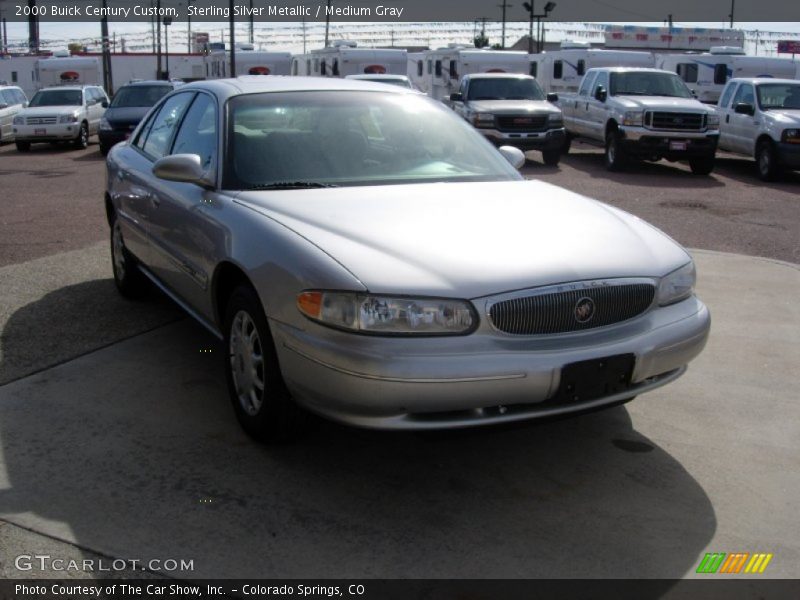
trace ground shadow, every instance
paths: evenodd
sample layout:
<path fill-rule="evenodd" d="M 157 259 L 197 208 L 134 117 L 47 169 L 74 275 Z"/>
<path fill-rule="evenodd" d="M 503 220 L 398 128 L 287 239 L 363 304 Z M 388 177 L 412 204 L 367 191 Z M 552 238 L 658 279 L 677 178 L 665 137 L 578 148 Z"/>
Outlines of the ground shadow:
<path fill-rule="evenodd" d="M 774 189 L 784 191 L 796 191 L 796 187 L 800 182 L 800 171 L 783 171 L 776 181 L 763 181 L 759 178 L 755 161 L 747 158 L 722 157 L 718 156 L 715 165 L 715 169 L 719 174 L 750 186 L 756 186 L 760 188 Z"/>
<path fill-rule="evenodd" d="M 186 319 L 0 389 L 0 439 L 7 481 L 0 488 L 0 515 L 10 521 L 59 535 L 105 555 L 142 559 L 171 557 L 194 560 L 194 571 L 177 577 L 434 577 L 438 578 L 639 577 L 677 578 L 690 570 L 716 530 L 715 512 L 703 488 L 668 452 L 636 431 L 624 407 L 557 422 L 426 435 L 362 431 L 318 420 L 294 444 L 266 447 L 253 442 L 240 431 L 225 392 L 220 344 L 199 326 Z M 14 314 L 11 327 L 29 326 L 33 315 L 46 316 L 76 290 L 66 290 Z"/>

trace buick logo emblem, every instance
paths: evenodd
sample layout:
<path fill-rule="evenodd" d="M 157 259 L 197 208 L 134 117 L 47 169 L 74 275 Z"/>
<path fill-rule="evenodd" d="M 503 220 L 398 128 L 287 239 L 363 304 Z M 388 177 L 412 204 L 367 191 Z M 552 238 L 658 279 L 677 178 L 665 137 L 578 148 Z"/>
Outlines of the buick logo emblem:
<path fill-rule="evenodd" d="M 574 317 L 578 323 L 586 323 L 593 318 L 595 311 L 595 305 L 593 300 L 588 297 L 582 297 L 576 302 L 574 309 Z"/>

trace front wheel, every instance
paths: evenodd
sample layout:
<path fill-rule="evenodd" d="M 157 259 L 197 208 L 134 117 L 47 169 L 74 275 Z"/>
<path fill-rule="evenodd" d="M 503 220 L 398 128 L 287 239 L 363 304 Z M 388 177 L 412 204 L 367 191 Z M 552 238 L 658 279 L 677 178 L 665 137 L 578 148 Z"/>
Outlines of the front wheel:
<path fill-rule="evenodd" d="M 773 181 L 780 175 L 780 169 L 778 163 L 777 158 L 773 144 L 767 140 L 763 140 L 758 145 L 756 153 L 756 162 L 760 179 L 767 181 Z"/>
<path fill-rule="evenodd" d="M 612 172 L 622 170 L 626 164 L 626 157 L 622 148 L 618 132 L 614 130 L 607 133 L 605 148 L 605 165 L 607 170 Z"/>
<path fill-rule="evenodd" d="M 542 152 L 543 161 L 545 165 L 552 166 L 557 166 L 560 160 L 561 154 L 560 150 L 547 150 Z"/>
<path fill-rule="evenodd" d="M 260 300 L 251 287 L 243 285 L 236 288 L 231 295 L 226 307 L 224 324 L 225 342 L 225 368 L 230 397 L 238 420 L 243 428 L 251 437 L 264 442 L 276 442 L 285 441 L 295 437 L 302 423 L 303 412 L 293 401 L 281 375 L 273 340 Z"/>
<path fill-rule="evenodd" d="M 16 145 L 17 151 L 22 152 L 29 152 L 31 147 L 31 146 L 30 142 L 18 141 L 17 140 Z"/>
<path fill-rule="evenodd" d="M 714 157 L 705 157 L 703 158 L 690 159 L 689 163 L 692 173 L 698 175 L 707 175 L 711 173 L 714 167 Z"/>
<path fill-rule="evenodd" d="M 89 144 L 89 135 L 88 126 L 86 123 L 82 123 L 80 129 L 76 138 L 74 142 L 76 148 L 82 149 L 86 149 Z"/>

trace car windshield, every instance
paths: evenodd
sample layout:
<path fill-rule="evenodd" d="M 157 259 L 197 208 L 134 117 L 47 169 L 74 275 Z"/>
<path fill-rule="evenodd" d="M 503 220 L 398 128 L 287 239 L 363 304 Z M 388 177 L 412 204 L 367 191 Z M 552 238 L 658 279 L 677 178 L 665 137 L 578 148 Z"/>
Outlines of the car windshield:
<path fill-rule="evenodd" d="M 693 98 L 692 93 L 678 76 L 672 73 L 644 72 L 611 72 L 609 93 L 613 96 L 628 95 L 661 96 L 688 98 Z"/>
<path fill-rule="evenodd" d="M 49 106 L 64 106 L 73 105 L 80 106 L 82 103 L 82 92 L 79 90 L 48 90 L 37 92 L 29 103 L 30 107 Z"/>
<path fill-rule="evenodd" d="M 800 109 L 800 84 L 762 84 L 757 86 L 758 102 L 762 110 L 775 109 Z"/>
<path fill-rule="evenodd" d="M 419 95 L 356 91 L 316 91 L 252 94 L 235 97 L 228 104 L 228 148 L 226 153 L 225 184 L 226 189 L 253 189 L 275 187 L 314 187 L 456 181 L 496 181 L 521 179 L 520 175 L 479 133 L 443 105 Z"/>
<path fill-rule="evenodd" d="M 543 100 L 545 96 L 539 84 L 533 78 L 477 78 L 470 81 L 467 100 Z"/>
<path fill-rule="evenodd" d="M 123 87 L 117 91 L 110 106 L 115 108 L 132 107 L 150 107 L 156 104 L 163 96 L 172 91 L 172 86 L 158 85 L 149 86 L 143 85 Z"/>

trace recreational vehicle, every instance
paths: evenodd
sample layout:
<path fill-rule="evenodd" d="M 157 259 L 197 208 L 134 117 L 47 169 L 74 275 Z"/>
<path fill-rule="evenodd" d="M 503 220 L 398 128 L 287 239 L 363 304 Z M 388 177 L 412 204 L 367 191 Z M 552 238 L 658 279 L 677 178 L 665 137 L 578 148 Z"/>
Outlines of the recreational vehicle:
<path fill-rule="evenodd" d="M 338 41 L 332 46 L 320 49 L 314 50 L 307 54 L 295 55 L 292 60 L 291 75 L 333 77 L 343 78 L 349 75 L 362 74 L 392 74 L 405 75 L 407 70 L 407 54 L 405 49 L 392 49 L 358 48 L 354 42 Z"/>
<path fill-rule="evenodd" d="M 650 68 L 654 67 L 656 62 L 655 56 L 651 52 L 630 50 L 611 50 L 592 48 L 586 42 L 562 42 L 561 49 L 556 51 L 530 55 L 530 66 L 529 73 L 535 77 L 546 92 L 561 93 L 576 93 L 585 72 L 590 68 L 613 67 L 620 66 Z"/>
<path fill-rule="evenodd" d="M 93 57 L 76 57 L 67 55 L 63 56 L 56 55 L 51 58 L 43 58 L 36 61 L 35 72 L 35 82 L 37 89 L 62 85 L 93 85 L 102 83 L 102 77 L 99 58 Z"/>
<path fill-rule="evenodd" d="M 452 46 L 415 54 L 414 61 L 409 63 L 408 75 L 417 88 L 436 100 L 449 101 L 450 95 L 458 90 L 460 78 L 467 74 L 486 73 L 509 73 L 528 74 L 528 54 L 524 52 L 492 50 L 483 50 L 453 45 Z"/>
<path fill-rule="evenodd" d="M 236 75 L 290 75 L 292 57 L 289 52 L 278 52 L 252 51 L 239 49 L 236 53 Z M 230 53 L 225 50 L 213 50 L 205 58 L 205 75 L 207 79 L 231 77 Z"/>
<path fill-rule="evenodd" d="M 706 103 L 716 103 L 728 79 L 751 77 L 762 78 L 766 77 L 795 79 L 798 75 L 798 67 L 800 63 L 788 58 L 747 56 L 742 48 L 734 47 L 712 47 L 708 53 L 696 54 L 667 54 L 659 56 L 658 61 L 659 68 L 677 73 L 681 78 L 696 94 L 699 100 Z"/>

